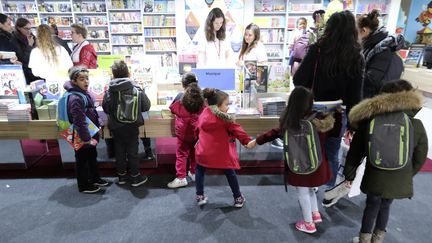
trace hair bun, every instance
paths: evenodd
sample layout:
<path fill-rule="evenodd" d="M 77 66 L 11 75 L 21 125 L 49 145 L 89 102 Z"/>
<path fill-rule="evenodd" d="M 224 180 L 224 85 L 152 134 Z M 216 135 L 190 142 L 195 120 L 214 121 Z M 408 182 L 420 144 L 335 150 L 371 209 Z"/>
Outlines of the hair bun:
<path fill-rule="evenodd" d="M 380 15 L 379 10 L 375 9 L 374 9 L 369 13 L 367 14 L 370 19 L 375 20 L 373 19 L 378 19 L 378 18 Z"/>
<path fill-rule="evenodd" d="M 216 90 L 213 88 L 206 88 L 203 90 L 203 94 L 204 98 L 208 98 L 206 99 L 214 97 L 216 94 Z"/>

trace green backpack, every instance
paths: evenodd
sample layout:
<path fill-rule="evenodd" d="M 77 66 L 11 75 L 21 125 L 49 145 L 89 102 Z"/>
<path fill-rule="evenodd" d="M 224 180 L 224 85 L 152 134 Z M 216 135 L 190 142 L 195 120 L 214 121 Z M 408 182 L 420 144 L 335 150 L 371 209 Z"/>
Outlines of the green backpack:
<path fill-rule="evenodd" d="M 391 113 L 387 113 L 376 116 L 370 122 L 368 128 L 368 150 L 369 160 L 372 165 L 373 166 L 379 169 L 388 170 L 397 170 L 404 167 L 411 162 L 413 151 L 413 127 L 408 115 L 403 112 L 395 112 Z"/>
<path fill-rule="evenodd" d="M 130 90 L 126 90 L 115 92 L 113 92 L 116 99 L 115 116 L 118 122 L 123 123 L 136 123 L 139 113 L 140 96 L 140 92 L 135 86 L 130 93 Z"/>

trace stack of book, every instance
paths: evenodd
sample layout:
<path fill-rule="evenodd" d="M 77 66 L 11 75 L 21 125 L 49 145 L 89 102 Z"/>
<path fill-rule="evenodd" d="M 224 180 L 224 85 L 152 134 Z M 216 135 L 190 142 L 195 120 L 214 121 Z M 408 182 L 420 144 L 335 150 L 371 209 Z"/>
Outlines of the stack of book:
<path fill-rule="evenodd" d="M 5 100 L 0 100 L 0 120 L 7 120 L 7 112 L 17 104 L 18 100 L 4 99 Z"/>
<path fill-rule="evenodd" d="M 27 121 L 31 120 L 31 105 L 29 104 L 18 104 L 14 106 L 7 111 L 7 120 L 10 121 Z"/>
<path fill-rule="evenodd" d="M 258 109 L 261 113 L 262 115 L 269 116 L 278 116 L 282 113 L 286 106 L 286 101 L 280 97 L 272 97 L 268 98 L 262 98 L 258 99 Z"/>

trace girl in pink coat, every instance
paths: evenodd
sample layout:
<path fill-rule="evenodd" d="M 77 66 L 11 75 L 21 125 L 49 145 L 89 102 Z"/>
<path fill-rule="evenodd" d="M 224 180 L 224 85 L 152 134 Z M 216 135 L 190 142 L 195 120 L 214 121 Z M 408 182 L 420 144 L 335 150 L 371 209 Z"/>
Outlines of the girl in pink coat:
<path fill-rule="evenodd" d="M 196 138 L 194 135 L 199 116 L 203 109 L 204 103 L 204 99 L 200 88 L 197 84 L 197 79 L 194 73 L 185 73 L 182 78 L 182 83 L 185 93 L 180 93 L 174 100 L 170 107 L 171 112 L 175 115 L 175 132 L 177 139 L 176 162 L 176 178 L 168 184 L 168 188 L 177 188 L 187 186 L 188 183 L 186 177 L 189 168 L 189 176 L 194 182 L 195 178 L 195 148 Z"/>
<path fill-rule="evenodd" d="M 206 98 L 209 106 L 204 109 L 199 118 L 197 126 L 197 131 L 198 141 L 195 148 L 197 164 L 196 169 L 196 201 L 199 206 L 206 204 L 208 199 L 204 194 L 204 176 L 206 168 L 219 169 L 223 169 L 233 194 L 235 207 L 242 207 L 245 201 L 245 197 L 241 194 L 235 170 L 240 168 L 235 140 L 238 139 L 243 145 L 247 145 L 252 140 L 242 128 L 229 114 L 227 114 L 229 101 L 228 96 L 225 92 L 215 89 L 205 89 L 203 92 L 204 98 Z"/>

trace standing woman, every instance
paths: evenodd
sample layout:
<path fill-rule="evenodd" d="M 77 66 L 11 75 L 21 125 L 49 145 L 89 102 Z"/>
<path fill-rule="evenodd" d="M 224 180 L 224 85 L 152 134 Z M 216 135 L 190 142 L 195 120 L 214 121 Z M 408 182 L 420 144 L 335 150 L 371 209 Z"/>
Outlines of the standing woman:
<path fill-rule="evenodd" d="M 23 69 L 27 84 L 28 84 L 32 81 L 39 79 L 39 77 L 36 77 L 28 66 L 29 62 L 30 54 L 32 50 L 36 45 L 36 41 L 34 36 L 31 31 L 32 26 L 28 19 L 24 18 L 18 18 L 15 23 L 15 30 L 13 33 L 15 43 L 18 48 L 17 49 L 18 53 L 16 53 L 18 59 L 22 64 Z"/>
<path fill-rule="evenodd" d="M 51 35 L 51 31 L 49 26 L 45 24 L 40 24 L 37 29 L 37 46 L 32 51 L 30 55 L 29 66 L 34 74 L 42 78 L 47 80 L 51 80 L 55 79 L 56 71 L 61 70 L 69 70 L 73 65 L 70 57 L 67 51 L 61 46 L 55 42 Z"/>
<path fill-rule="evenodd" d="M 303 86 L 312 89 L 316 101 L 332 101 L 341 99 L 346 107 L 346 114 L 348 114 L 352 107 L 360 101 L 361 88 L 364 62 L 361 52 L 361 46 L 358 40 L 358 33 L 354 16 L 350 11 L 341 11 L 333 14 L 328 21 L 323 35 L 316 44 L 310 45 L 309 49 L 299 68 L 295 74 L 293 79 L 295 86 Z M 340 148 L 341 139 L 345 129 L 346 118 L 345 113 L 336 113 L 337 117 L 335 127 L 325 140 L 325 148 L 332 174 L 332 178 L 327 185 L 330 188 L 334 186 L 339 165 L 338 153 Z M 324 200 L 323 205 L 328 207 L 334 204 L 330 201 Z"/>
<path fill-rule="evenodd" d="M 220 68 L 221 67 L 233 66 L 231 58 L 231 49 L 230 42 L 226 38 L 226 20 L 224 14 L 220 8 L 213 8 L 209 13 L 206 20 L 205 25 L 205 39 L 201 40 L 199 46 L 199 50 L 198 61 L 197 65 L 199 68 L 208 67 Z"/>
<path fill-rule="evenodd" d="M 402 35 L 394 36 L 390 36 L 384 27 L 379 27 L 379 14 L 378 10 L 374 9 L 370 13 L 361 15 L 358 19 L 357 24 L 360 37 L 363 43 L 363 54 L 365 58 L 365 70 L 363 84 L 363 98 L 367 98 L 375 96 L 379 91 L 386 81 L 401 79 L 400 78 L 404 69 L 402 60 L 395 52 L 403 47 L 404 43 L 404 39 Z"/>
<path fill-rule="evenodd" d="M 245 60 L 256 60 L 258 64 L 264 64 L 268 61 L 267 56 L 266 50 L 264 44 L 260 40 L 260 28 L 256 24 L 252 23 L 247 26 L 245 30 L 244 35 L 242 46 L 237 63 L 238 66 L 243 66 Z"/>

